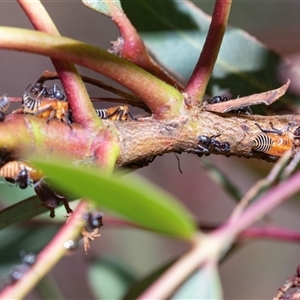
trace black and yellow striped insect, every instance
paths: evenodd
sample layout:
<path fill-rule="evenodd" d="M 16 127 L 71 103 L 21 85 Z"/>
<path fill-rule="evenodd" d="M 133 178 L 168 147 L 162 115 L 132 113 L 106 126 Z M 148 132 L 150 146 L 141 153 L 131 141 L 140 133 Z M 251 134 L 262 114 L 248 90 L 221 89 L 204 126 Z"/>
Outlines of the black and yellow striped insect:
<path fill-rule="evenodd" d="M 28 92 L 29 86 L 25 91 L 22 98 L 22 107 L 12 112 L 15 114 L 18 113 L 31 114 L 43 118 L 47 118 L 47 124 L 52 119 L 56 118 L 64 122 L 71 127 L 69 117 L 69 106 L 67 101 L 60 100 L 52 97 L 48 98 L 43 98 L 43 95 L 47 95 L 49 91 L 45 92 L 42 86 L 35 89 L 33 88 L 30 89 L 31 92 Z M 37 92 L 38 88 L 41 89 L 40 93 Z M 61 92 L 60 90 L 56 93 L 60 94 Z M 31 95 L 35 93 L 35 96 Z"/>
<path fill-rule="evenodd" d="M 41 172 L 38 170 L 32 167 L 25 162 L 16 160 L 15 160 L 5 163 L 0 169 L 0 175 L 1 177 L 5 177 L 6 180 L 12 183 L 16 183 L 21 189 L 23 189 L 27 188 L 30 183 L 38 181 L 43 176 Z"/>
<path fill-rule="evenodd" d="M 284 131 L 274 128 L 273 124 L 270 122 L 271 129 L 269 130 L 262 129 L 259 124 L 255 123 L 262 132 L 262 133 L 257 135 L 254 139 L 252 149 L 259 152 L 262 152 L 271 156 L 278 157 L 282 156 L 288 150 L 292 149 L 293 145 L 294 138 L 297 137 L 297 128 L 293 133 L 289 131 L 290 126 Z"/>
<path fill-rule="evenodd" d="M 128 106 L 115 106 L 117 107 L 112 107 L 105 109 L 95 109 L 96 112 L 100 119 L 107 119 L 115 121 L 124 121 L 128 120 L 128 118 L 135 120 L 135 119 L 130 112 Z"/>
<path fill-rule="evenodd" d="M 5 94 L 0 97 L 0 121 L 4 121 L 5 117 L 5 113 L 7 110 L 10 104 L 10 101 L 7 95 L 6 96 Z"/>

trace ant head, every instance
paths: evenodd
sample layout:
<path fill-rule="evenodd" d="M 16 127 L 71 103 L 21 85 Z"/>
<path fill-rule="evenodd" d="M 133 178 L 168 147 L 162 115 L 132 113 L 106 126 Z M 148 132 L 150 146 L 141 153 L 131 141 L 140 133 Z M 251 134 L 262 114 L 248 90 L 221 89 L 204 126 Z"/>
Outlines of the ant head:
<path fill-rule="evenodd" d="M 203 135 L 200 135 L 199 137 L 198 135 L 198 139 L 200 143 L 204 145 L 208 145 L 211 141 L 211 138 L 207 136 Z"/>
<path fill-rule="evenodd" d="M 18 176 L 17 181 L 20 188 L 23 189 L 27 188 L 29 180 L 29 176 L 26 168 L 24 168 L 19 172 Z"/>

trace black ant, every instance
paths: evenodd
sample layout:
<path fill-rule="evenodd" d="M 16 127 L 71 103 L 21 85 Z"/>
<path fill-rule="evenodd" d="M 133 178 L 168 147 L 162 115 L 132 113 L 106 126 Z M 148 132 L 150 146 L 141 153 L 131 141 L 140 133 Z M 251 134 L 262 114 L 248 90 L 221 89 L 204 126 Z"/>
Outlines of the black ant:
<path fill-rule="evenodd" d="M 220 136 L 221 134 L 217 135 L 214 135 L 210 137 L 203 135 L 198 136 L 199 143 L 197 149 L 194 149 L 190 152 L 195 152 L 200 158 L 203 154 L 207 156 L 211 154 L 211 153 L 215 151 L 221 153 L 226 153 L 226 155 L 228 155 L 230 150 L 230 144 L 227 142 L 221 142 L 216 139 L 216 138 Z"/>
<path fill-rule="evenodd" d="M 215 96 L 215 97 L 207 99 L 206 102 L 209 104 L 215 104 L 228 101 L 229 99 L 228 97 L 224 96 Z"/>
<path fill-rule="evenodd" d="M 47 87 L 43 84 L 39 82 L 37 82 L 31 87 L 29 91 L 31 95 L 36 97 L 38 98 L 42 97 L 49 98 L 54 98 L 58 100 L 62 101 L 66 100 L 66 96 L 63 90 L 58 86 L 60 85 L 55 84 L 50 88 Z M 29 86 L 26 90 L 31 86 L 30 84 Z"/>

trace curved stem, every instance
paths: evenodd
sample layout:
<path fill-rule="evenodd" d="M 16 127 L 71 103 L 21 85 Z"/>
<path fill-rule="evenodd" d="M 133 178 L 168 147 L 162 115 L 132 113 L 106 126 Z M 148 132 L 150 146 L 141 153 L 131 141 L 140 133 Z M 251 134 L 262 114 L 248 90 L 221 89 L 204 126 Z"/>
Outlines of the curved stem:
<path fill-rule="evenodd" d="M 86 211 L 88 207 L 88 203 L 82 200 L 67 222 L 63 226 L 60 230 L 47 246 L 43 249 L 37 257 L 35 264 L 26 272 L 26 276 L 24 276 L 18 281 L 12 285 L 10 285 L 3 289 L 0 293 L 0 299 L 20 299 L 26 296 L 30 291 L 39 281 L 42 277 L 46 275 L 53 266 L 64 256 L 68 249 L 63 246 L 66 241 L 77 239 L 81 230 L 83 227 L 85 222 L 82 216 Z"/>
<path fill-rule="evenodd" d="M 119 1 L 106 1 L 105 5 L 95 1 L 82 0 L 83 4 L 92 9 L 111 18 L 111 20 L 115 23 L 119 30 L 121 35 L 117 40 L 113 42 L 109 50 L 109 52 L 113 53 L 130 61 L 172 86 L 176 86 L 181 92 L 184 88 L 169 74 L 158 64 L 152 59 L 142 39 L 136 29 L 126 15 L 123 10 Z"/>
<path fill-rule="evenodd" d="M 200 266 L 209 261 L 214 262 L 216 261 L 220 251 L 222 245 L 223 239 L 216 235 L 207 236 L 203 235 L 199 235 L 195 237 L 195 238 L 193 247 L 182 256 L 162 275 L 145 291 L 140 295 L 138 299 L 168 299 L 189 276 Z"/>
<path fill-rule="evenodd" d="M 222 251 L 225 251 L 236 237 L 240 234 L 247 228 L 255 223 L 266 214 L 300 190 L 299 182 L 300 180 L 300 172 L 294 175 L 294 176 L 272 189 L 246 210 L 245 210 L 235 222 L 226 223 L 218 229 L 206 236 L 204 235 L 196 237 L 194 247 L 183 256 L 173 265 L 138 298 L 141 299 L 165 299 L 169 297 L 187 277 L 191 275 L 197 268 L 208 261 L 220 258 Z"/>
<path fill-rule="evenodd" d="M 116 56 L 111 54 L 100 48 L 89 45 L 82 42 L 67 38 L 29 30 L 6 27 L 0 27 L 0 48 L 35 53 L 75 63 L 86 67 L 103 74 L 118 82 L 136 94 L 151 110 L 157 119 L 165 120 L 173 118 L 179 114 L 183 104 L 183 97 L 179 91 L 153 76 L 144 70 L 129 62 Z"/>
<path fill-rule="evenodd" d="M 119 154 L 118 141 L 114 132 L 116 128 L 112 125 L 106 129 L 83 128 L 78 124 L 72 124 L 72 131 L 66 124 L 52 119 L 48 125 L 45 119 L 34 116 L 27 116 L 14 114 L 7 116 L 5 122 L 1 122 L 0 127 L 0 139 L 2 147 L 8 151 L 15 151 L 18 156 L 25 157 L 29 155 L 50 155 L 62 157 L 70 162 L 75 159 L 92 159 L 93 162 L 104 168 L 111 170 L 115 167 L 115 162 Z"/>
<path fill-rule="evenodd" d="M 258 238 L 266 239 L 270 239 L 289 242 L 295 242 L 299 243 L 300 241 L 300 232 L 294 230 L 277 227 L 269 226 L 265 226 L 267 227 L 260 227 L 250 228 L 244 231 L 239 237 L 238 241 L 248 240 L 249 239 L 260 239 Z"/>
<path fill-rule="evenodd" d="M 198 61 L 191 77 L 184 91 L 184 92 L 188 94 L 190 101 L 187 105 L 196 105 L 200 102 L 202 102 L 202 99 L 205 93 L 206 87 L 211 76 L 218 54 L 223 38 L 225 31 L 230 10 L 231 6 L 231 0 L 217 0 L 215 6 L 210 26 L 206 40 Z"/>
<path fill-rule="evenodd" d="M 225 224 L 220 230 L 227 233 L 230 237 L 235 237 L 257 221 L 259 220 L 266 214 L 300 190 L 299 182 L 300 180 L 300 172 L 298 172 L 289 179 L 273 188 L 269 191 L 263 196 L 242 213 L 241 213 L 237 219 L 232 222 Z"/>
<path fill-rule="evenodd" d="M 59 75 L 59 77 L 65 89 L 70 106 L 72 110 L 72 116 L 76 122 L 84 126 L 89 127 L 93 126 L 99 128 L 102 123 L 95 113 L 87 91 L 75 66 L 71 63 L 55 59 L 52 59 L 52 62 Z M 36 30 L 42 31 L 50 34 L 58 36 L 60 35 L 57 29 L 49 15 L 40 1 L 34 1 L 34 2 L 23 0 L 17 0 Z"/>
<path fill-rule="evenodd" d="M 90 84 L 111 92 L 123 98 L 116 99 L 110 98 L 104 98 L 102 97 L 98 98 L 94 97 L 90 97 L 91 101 L 103 101 L 114 102 L 130 104 L 132 106 L 140 107 L 144 110 L 149 112 L 149 108 L 137 97 L 133 94 L 119 89 L 113 86 L 109 85 L 102 81 L 97 79 L 80 74 L 81 77 L 83 81 Z M 46 70 L 38 80 L 38 82 L 44 82 L 47 80 L 52 80 L 57 79 L 59 78 L 57 73 Z"/>

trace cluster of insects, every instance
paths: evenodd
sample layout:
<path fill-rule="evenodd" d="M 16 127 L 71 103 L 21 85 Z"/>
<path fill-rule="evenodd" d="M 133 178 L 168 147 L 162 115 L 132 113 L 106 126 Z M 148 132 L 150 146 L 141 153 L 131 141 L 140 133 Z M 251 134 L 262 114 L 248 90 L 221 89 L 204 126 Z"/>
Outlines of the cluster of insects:
<path fill-rule="evenodd" d="M 262 129 L 261 126 L 257 123 L 254 124 L 260 129 L 262 133 L 258 134 L 254 139 L 252 148 L 254 151 L 261 152 L 268 155 L 272 157 L 279 157 L 283 155 L 286 151 L 291 150 L 294 144 L 294 139 L 300 138 L 300 127 L 297 127 L 293 132 L 289 131 L 292 124 L 289 124 L 285 130 L 281 130 L 274 128 L 273 124 L 270 122 L 271 129 Z"/>
<path fill-rule="evenodd" d="M 263 153 L 272 159 L 282 156 L 285 152 L 292 149 L 294 145 L 295 139 L 300 139 L 300 127 L 297 127 L 293 132 L 289 129 L 293 126 L 289 124 L 286 129 L 282 130 L 274 128 L 273 124 L 270 122 L 270 129 L 264 129 L 257 123 L 254 124 L 260 129 L 261 133 L 255 136 L 251 143 L 253 143 L 252 148 L 252 152 L 259 152 Z M 193 151 L 200 156 L 205 155 L 209 155 L 213 151 L 227 154 L 230 149 L 229 143 L 221 143 L 215 139 L 220 135 L 218 135 L 213 137 L 201 136 L 199 138 L 199 145 L 197 149 Z M 205 101 L 209 104 L 215 104 L 231 100 L 225 96 L 216 96 Z M 249 106 L 237 109 L 230 111 L 230 113 L 242 114 L 251 115 L 252 112 Z"/>
<path fill-rule="evenodd" d="M 12 112 L 17 115 L 18 113 L 34 115 L 42 118 L 46 118 L 48 124 L 51 119 L 56 119 L 61 120 L 70 126 L 71 123 L 69 119 L 69 106 L 64 93 L 62 89 L 55 83 L 52 88 L 48 88 L 44 85 L 40 83 L 36 83 L 36 84 L 28 86 L 23 94 L 22 99 L 22 106 L 18 109 Z"/>
<path fill-rule="evenodd" d="M 49 88 L 39 82 L 34 85 L 30 84 L 23 93 L 22 100 L 22 107 L 12 112 L 15 114 L 28 114 L 47 119 L 47 124 L 52 119 L 57 119 L 62 121 L 72 128 L 70 125 L 73 121 L 71 110 L 64 91 L 56 84 Z M 106 109 L 94 109 L 100 119 L 108 119 L 114 121 L 125 121 L 129 119 L 136 120 L 130 113 L 128 106 L 117 106 Z M 5 102 L 5 97 L 3 97 L 3 106 L 0 100 L 0 112 L 4 113 L 6 109 Z"/>
<path fill-rule="evenodd" d="M 11 113 L 16 114 L 27 114 L 47 119 L 47 124 L 53 119 L 57 119 L 62 121 L 68 125 L 72 130 L 71 123 L 73 123 L 71 111 L 66 95 L 62 88 L 58 84 L 48 87 L 42 83 L 37 82 L 28 86 L 25 90 L 22 96 L 22 106 Z M 50 217 L 54 217 L 54 210 L 62 201 L 68 214 L 72 212 L 65 196 L 53 190 L 44 178 L 42 173 L 29 165 L 26 161 L 16 160 L 8 157 L 0 163 L 0 176 L 5 178 L 8 181 L 15 184 L 22 189 L 26 189 L 29 185 L 33 185 L 37 195 L 41 200 L 50 210 Z M 127 106 L 116 106 L 106 109 L 95 109 L 96 114 L 102 119 L 108 119 L 114 121 L 125 121 L 129 119 L 136 120 L 131 114 Z M 10 104 L 9 98 L 5 94 L 0 99 L 0 121 L 4 121 L 6 112 Z"/>

